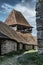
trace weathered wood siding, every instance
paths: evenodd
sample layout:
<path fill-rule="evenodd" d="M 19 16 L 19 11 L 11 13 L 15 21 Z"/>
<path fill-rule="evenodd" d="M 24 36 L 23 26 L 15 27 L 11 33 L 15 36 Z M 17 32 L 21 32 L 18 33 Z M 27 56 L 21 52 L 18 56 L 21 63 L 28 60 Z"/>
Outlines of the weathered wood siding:
<path fill-rule="evenodd" d="M 34 46 L 34 49 L 37 50 L 38 50 L 38 46 Z"/>
<path fill-rule="evenodd" d="M 23 50 L 23 44 L 20 43 L 20 50 Z"/>
<path fill-rule="evenodd" d="M 26 50 L 31 50 L 32 48 L 31 44 L 30 46 L 28 45 L 24 46 L 26 47 Z"/>
<path fill-rule="evenodd" d="M 7 40 L 3 42 L 1 46 L 1 54 L 4 54 L 10 52 L 14 50 L 15 51 L 17 51 L 17 43 L 13 41 Z"/>
<path fill-rule="evenodd" d="M 19 43 L 14 42 L 16 41 L 7 40 L 5 41 L 3 41 L 1 45 L 1 54 L 5 54 L 13 51 L 18 51 L 17 46 L 18 43 L 19 45 L 19 50 L 28 50 L 32 49 L 32 45 L 28 46 L 30 45 L 25 45 L 24 43 L 25 49 L 23 49 L 23 44 Z M 35 47 L 34 45 L 35 50 L 37 47 L 38 46 Z"/>

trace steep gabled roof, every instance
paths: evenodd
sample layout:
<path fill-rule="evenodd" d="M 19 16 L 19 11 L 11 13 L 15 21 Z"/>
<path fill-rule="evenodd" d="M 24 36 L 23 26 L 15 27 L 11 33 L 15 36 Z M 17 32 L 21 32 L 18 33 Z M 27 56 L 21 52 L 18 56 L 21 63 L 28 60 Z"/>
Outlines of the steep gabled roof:
<path fill-rule="evenodd" d="M 12 29 L 7 25 L 2 22 L 0 22 L 0 32 L 7 36 L 9 38 L 13 40 L 16 40 L 18 42 L 26 43 L 25 39 L 24 39 L 16 33 L 17 32 Z"/>
<path fill-rule="evenodd" d="M 7 25 L 13 25 L 17 24 L 26 26 L 31 27 L 32 27 L 27 21 L 22 14 L 22 13 L 15 10 L 13 10 L 8 17 L 5 22 Z"/>
<path fill-rule="evenodd" d="M 12 40 L 10 39 L 17 41 L 19 43 L 27 44 L 32 45 L 36 45 L 36 43 L 34 39 L 33 39 L 31 34 L 27 33 L 29 34 L 25 34 L 15 31 L 7 25 L 5 23 L 1 22 L 0 23 L 0 38 L 4 38 L 8 39 Z M 27 38 L 28 38 L 28 39 L 27 40 Z"/>

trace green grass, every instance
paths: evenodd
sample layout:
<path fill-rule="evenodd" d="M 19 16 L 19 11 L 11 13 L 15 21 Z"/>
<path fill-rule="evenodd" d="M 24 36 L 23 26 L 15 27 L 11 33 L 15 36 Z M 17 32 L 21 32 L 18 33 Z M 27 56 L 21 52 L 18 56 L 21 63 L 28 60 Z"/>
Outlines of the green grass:
<path fill-rule="evenodd" d="M 1 64 L 5 65 L 16 65 L 14 64 L 19 65 L 43 65 L 43 52 L 42 54 L 38 54 L 38 51 L 36 50 L 32 50 L 28 51 L 24 52 L 25 51 L 21 52 L 22 51 L 14 52 L 11 53 L 11 51 L 9 54 L 2 56 L 0 56 L 0 65 L 3 65 Z M 8 62 L 9 62 L 9 63 L 8 64 Z M 5 63 L 6 64 L 4 64 L 4 63 Z"/>
<path fill-rule="evenodd" d="M 43 65 L 43 53 L 41 54 L 37 54 L 39 53 L 33 50 L 25 52 L 25 53 L 27 53 L 17 59 L 20 59 L 18 60 L 19 64 L 24 65 Z M 32 52 L 31 53 L 31 51 L 32 51 Z"/>
<path fill-rule="evenodd" d="M 23 53 L 29 53 L 38 52 L 38 50 L 32 50 L 34 49 L 30 50 Z"/>
<path fill-rule="evenodd" d="M 9 58 L 22 54 L 24 51 L 20 50 L 22 51 L 16 51 L 18 52 L 13 51 L 11 52 L 0 56 L 0 62 L 4 61 Z"/>

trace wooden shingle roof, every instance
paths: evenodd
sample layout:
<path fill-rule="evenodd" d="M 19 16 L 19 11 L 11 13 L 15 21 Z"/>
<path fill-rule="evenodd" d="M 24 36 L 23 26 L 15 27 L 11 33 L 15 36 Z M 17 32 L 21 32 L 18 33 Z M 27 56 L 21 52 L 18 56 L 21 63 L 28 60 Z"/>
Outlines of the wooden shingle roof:
<path fill-rule="evenodd" d="M 21 42 L 24 43 L 22 42 L 26 43 L 25 39 L 24 39 L 16 33 L 17 32 L 12 29 L 7 25 L 2 22 L 0 22 L 0 32 L 5 35 L 9 38 L 13 40 L 16 40 L 17 42 Z M 19 38 L 18 39 L 18 37 L 19 37 Z"/>
<path fill-rule="evenodd" d="M 10 39 L 10 38 L 1 32 L 0 33 L 0 38 L 3 39 Z"/>
<path fill-rule="evenodd" d="M 16 32 L 21 36 L 27 41 L 29 45 L 39 45 L 37 43 L 37 39 L 34 38 L 34 35 L 33 37 L 31 33 L 26 33 Z"/>
<path fill-rule="evenodd" d="M 27 21 L 22 14 L 22 13 L 15 10 L 13 10 L 8 17 L 5 22 L 7 25 L 13 25 L 17 24 L 26 26 L 31 27 L 32 27 Z"/>
<path fill-rule="evenodd" d="M 35 41 L 32 37 L 32 35 L 28 33 L 29 34 L 25 34 L 18 32 L 14 31 L 14 30 L 4 23 L 2 22 L 0 22 L 0 34 L 1 32 L 0 36 L 2 33 L 2 37 L 1 35 L 0 38 L 4 38 L 8 39 L 8 37 L 11 41 L 11 39 L 17 41 L 19 43 L 27 44 L 32 45 L 36 45 Z M 5 38 L 5 36 L 6 36 L 6 37 Z M 27 38 L 28 38 L 28 39 L 27 40 Z"/>

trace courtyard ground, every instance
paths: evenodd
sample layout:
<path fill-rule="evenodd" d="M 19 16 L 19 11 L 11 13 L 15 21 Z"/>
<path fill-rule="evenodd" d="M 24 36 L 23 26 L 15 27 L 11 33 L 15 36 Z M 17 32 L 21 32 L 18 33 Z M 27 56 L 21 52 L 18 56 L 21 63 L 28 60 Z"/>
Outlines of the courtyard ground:
<path fill-rule="evenodd" d="M 29 50 L 31 51 L 27 51 L 22 53 L 14 53 L 14 52 L 6 55 L 0 56 L 0 65 L 43 65 L 43 52 L 42 54 L 38 54 L 38 51 L 36 50 Z"/>

